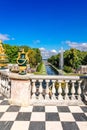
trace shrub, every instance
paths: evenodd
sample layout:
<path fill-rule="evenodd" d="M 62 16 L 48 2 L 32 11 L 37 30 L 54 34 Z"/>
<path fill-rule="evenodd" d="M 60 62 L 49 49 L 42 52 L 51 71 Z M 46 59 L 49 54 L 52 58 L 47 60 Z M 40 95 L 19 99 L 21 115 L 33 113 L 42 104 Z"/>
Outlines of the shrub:
<path fill-rule="evenodd" d="M 64 71 L 68 73 L 72 73 L 73 72 L 72 67 L 68 66 L 64 66 Z"/>

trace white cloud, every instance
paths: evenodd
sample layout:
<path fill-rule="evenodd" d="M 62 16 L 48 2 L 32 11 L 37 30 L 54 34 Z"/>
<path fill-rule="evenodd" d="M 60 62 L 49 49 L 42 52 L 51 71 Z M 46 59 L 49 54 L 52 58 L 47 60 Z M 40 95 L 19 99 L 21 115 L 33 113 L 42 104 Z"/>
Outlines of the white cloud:
<path fill-rule="evenodd" d="M 85 43 L 80 43 L 68 41 L 65 41 L 66 45 L 67 43 L 69 47 L 78 49 L 82 51 L 87 51 L 87 42 Z"/>
<path fill-rule="evenodd" d="M 10 40 L 9 35 L 7 34 L 1 34 L 0 32 L 0 40 L 5 41 L 6 40 Z"/>
<path fill-rule="evenodd" d="M 5 41 L 10 40 L 14 40 L 14 38 L 10 38 L 10 35 L 6 34 L 1 34 L 0 32 L 0 40 Z"/>
<path fill-rule="evenodd" d="M 41 48 L 39 48 L 41 52 L 43 59 L 46 59 L 52 56 L 52 55 L 56 55 L 57 53 L 56 49 L 55 51 L 54 49 L 49 51 L 47 50 L 43 47 Z"/>
<path fill-rule="evenodd" d="M 40 43 L 40 40 L 33 40 L 33 43 L 36 44 Z"/>
<path fill-rule="evenodd" d="M 43 48 L 39 48 L 40 51 L 45 51 L 45 48 L 41 47 Z"/>
<path fill-rule="evenodd" d="M 51 52 L 55 54 L 58 52 L 54 49 L 49 52 Z"/>

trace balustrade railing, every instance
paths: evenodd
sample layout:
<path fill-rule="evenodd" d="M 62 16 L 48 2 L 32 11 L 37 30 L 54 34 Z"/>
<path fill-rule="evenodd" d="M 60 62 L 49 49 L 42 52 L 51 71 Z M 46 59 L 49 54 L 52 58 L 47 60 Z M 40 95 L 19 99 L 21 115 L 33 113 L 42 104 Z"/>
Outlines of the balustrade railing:
<path fill-rule="evenodd" d="M 11 94 L 11 82 L 8 76 L 6 75 L 1 74 L 0 77 L 0 93 L 5 96 L 5 97 L 10 98 Z"/>
<path fill-rule="evenodd" d="M 27 76 L 26 74 L 27 83 L 29 79 L 29 96 L 30 94 L 29 98 L 30 104 L 35 103 L 40 103 L 38 102 L 45 103 L 49 103 L 47 104 L 51 103 L 51 104 L 55 102 L 55 103 L 60 102 L 73 102 L 77 101 L 75 102 L 80 102 L 82 97 L 82 79 L 78 76 L 59 76 L 61 75 L 56 76 L 44 75 L 45 76 L 37 75 L 29 75 Z M 11 87 L 13 92 L 14 87 L 11 86 L 11 80 L 9 76 L 9 73 L 8 75 L 2 74 L 0 76 L 1 76 L 0 81 L 0 93 L 1 93 L 7 97 L 10 98 L 11 96 Z M 22 76 L 20 76 L 21 80 L 20 78 L 20 86 L 21 84 Z M 17 95 L 18 97 L 18 93 L 16 93 Z M 21 87 L 19 86 L 18 86 L 19 88 Z M 14 76 L 13 78 L 15 78 Z M 18 79 L 17 80 L 18 82 Z M 14 83 L 14 80 L 13 81 Z"/>
<path fill-rule="evenodd" d="M 81 101 L 81 96 L 82 92 L 81 85 L 82 81 L 79 76 L 33 76 L 29 77 L 31 78 L 31 98 L 34 102 L 36 98 L 36 101 Z"/>

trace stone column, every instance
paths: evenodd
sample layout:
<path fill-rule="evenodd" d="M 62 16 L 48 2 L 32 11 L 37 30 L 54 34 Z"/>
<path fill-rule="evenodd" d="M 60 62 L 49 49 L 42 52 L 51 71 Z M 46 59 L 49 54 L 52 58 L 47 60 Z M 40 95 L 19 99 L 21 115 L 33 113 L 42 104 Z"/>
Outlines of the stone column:
<path fill-rule="evenodd" d="M 31 92 L 31 85 L 30 80 L 26 77 L 28 76 L 15 75 L 15 79 L 12 75 L 10 75 L 11 85 L 11 96 L 9 100 L 9 103 L 12 104 L 22 106 L 29 106 L 30 102 Z"/>

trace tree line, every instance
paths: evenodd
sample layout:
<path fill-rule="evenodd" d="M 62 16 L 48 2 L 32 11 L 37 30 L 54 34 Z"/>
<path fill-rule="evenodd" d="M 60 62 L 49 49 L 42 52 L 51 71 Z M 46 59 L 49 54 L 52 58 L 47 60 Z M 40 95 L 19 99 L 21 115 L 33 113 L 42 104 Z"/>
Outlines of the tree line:
<path fill-rule="evenodd" d="M 28 52 L 28 56 L 30 67 L 36 67 L 38 64 L 39 63 L 42 61 L 42 58 L 40 50 L 37 48 L 31 48 L 28 46 L 19 46 L 7 44 L 3 44 L 3 46 L 5 50 L 5 52 L 8 57 L 9 63 L 15 64 L 16 62 L 17 64 L 18 53 L 21 48 L 24 48 L 24 51 L 27 52 Z"/>
<path fill-rule="evenodd" d="M 81 65 L 87 65 L 87 52 L 78 50 L 74 48 L 69 49 L 71 50 L 66 50 L 63 55 L 64 59 L 64 68 L 63 66 L 64 71 L 69 72 L 76 72 L 79 68 Z M 56 54 L 58 55 L 52 56 L 48 59 L 48 63 L 49 62 L 55 66 L 55 67 L 60 68 L 59 64 L 60 65 L 59 61 L 60 63 L 60 54 Z"/>

